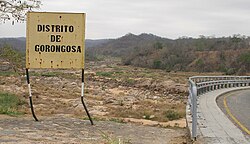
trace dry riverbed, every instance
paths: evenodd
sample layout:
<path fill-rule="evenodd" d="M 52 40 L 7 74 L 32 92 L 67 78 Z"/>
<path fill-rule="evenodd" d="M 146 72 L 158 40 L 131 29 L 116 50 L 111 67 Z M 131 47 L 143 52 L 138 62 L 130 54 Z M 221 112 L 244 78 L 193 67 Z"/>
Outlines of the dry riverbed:
<path fill-rule="evenodd" d="M 19 107 L 19 111 L 25 114 L 17 117 L 0 116 L 0 142 L 13 143 L 32 143 L 36 142 L 47 143 L 112 143 L 109 141 L 116 141 L 126 143 L 160 143 L 187 143 L 187 133 L 185 119 L 185 108 L 187 96 L 187 78 L 194 73 L 172 72 L 168 73 L 164 71 L 125 66 L 119 65 L 119 60 L 108 59 L 104 61 L 90 62 L 86 63 L 85 76 L 85 101 L 88 107 L 90 113 L 94 120 L 95 125 L 91 126 L 87 118 L 80 100 L 81 84 L 81 71 L 65 70 L 31 70 L 31 84 L 33 96 L 33 101 L 36 114 L 41 121 L 35 123 L 31 116 L 28 101 L 28 91 L 24 76 L 12 75 L 0 75 L 1 82 L 0 91 L 8 92 L 15 94 L 27 102 L 23 105 Z"/>

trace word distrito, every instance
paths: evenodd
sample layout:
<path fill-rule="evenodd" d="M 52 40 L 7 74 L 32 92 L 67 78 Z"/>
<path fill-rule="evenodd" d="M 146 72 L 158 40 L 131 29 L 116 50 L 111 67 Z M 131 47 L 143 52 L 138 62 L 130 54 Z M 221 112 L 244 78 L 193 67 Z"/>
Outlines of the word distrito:
<path fill-rule="evenodd" d="M 42 33 L 57 33 L 55 34 L 51 34 L 50 37 L 50 42 L 54 44 L 49 45 L 47 44 L 36 44 L 34 48 L 36 52 L 65 52 L 72 53 L 70 52 L 77 53 L 81 53 L 81 46 L 71 45 L 69 45 L 61 44 L 63 37 L 61 34 L 64 33 L 73 33 L 75 29 L 74 26 L 70 25 L 52 25 L 42 24 L 44 25 L 38 24 L 37 27 L 37 32 Z"/>

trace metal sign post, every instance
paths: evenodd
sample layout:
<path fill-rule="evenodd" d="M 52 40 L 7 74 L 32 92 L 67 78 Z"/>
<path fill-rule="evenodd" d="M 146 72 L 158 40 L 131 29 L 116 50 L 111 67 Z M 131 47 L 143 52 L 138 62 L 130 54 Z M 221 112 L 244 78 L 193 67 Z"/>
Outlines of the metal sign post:
<path fill-rule="evenodd" d="M 28 69 L 33 68 L 44 68 L 73 69 L 82 69 L 82 80 L 81 101 L 92 125 L 93 125 L 93 122 L 88 111 L 83 99 L 84 93 L 84 61 L 85 39 L 85 13 L 63 13 L 41 12 L 28 12 L 27 14 L 26 51 L 26 70 L 27 82 L 29 90 L 29 95 L 31 111 L 33 116 L 36 121 L 38 121 L 33 108 L 31 89 Z"/>
<path fill-rule="evenodd" d="M 81 101 L 83 105 L 89 119 L 92 125 L 93 125 L 93 122 L 89 113 L 83 99 L 84 97 L 84 69 L 82 69 L 82 84 L 81 97 Z"/>
<path fill-rule="evenodd" d="M 36 122 L 37 120 L 38 122 L 38 120 L 35 114 L 33 107 L 32 99 L 31 88 L 30 84 L 29 75 L 28 69 L 26 69 L 27 85 L 28 83 L 29 95 L 30 105 L 32 114 Z"/>

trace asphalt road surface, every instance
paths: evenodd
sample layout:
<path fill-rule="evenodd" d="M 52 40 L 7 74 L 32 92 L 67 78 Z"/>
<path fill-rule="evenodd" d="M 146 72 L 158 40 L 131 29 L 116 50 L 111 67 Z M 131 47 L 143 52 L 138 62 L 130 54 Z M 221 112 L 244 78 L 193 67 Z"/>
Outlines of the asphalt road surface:
<path fill-rule="evenodd" d="M 218 105 L 222 110 L 229 118 L 233 123 L 243 131 L 243 133 L 249 136 L 250 136 L 250 91 L 249 89 L 247 90 L 243 90 L 231 92 L 220 97 L 219 97 L 217 101 Z"/>

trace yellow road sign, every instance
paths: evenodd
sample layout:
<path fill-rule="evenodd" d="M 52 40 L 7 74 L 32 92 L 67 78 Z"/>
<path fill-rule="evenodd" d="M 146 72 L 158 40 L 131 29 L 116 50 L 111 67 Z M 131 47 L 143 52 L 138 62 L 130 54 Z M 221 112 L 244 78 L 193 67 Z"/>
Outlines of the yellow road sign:
<path fill-rule="evenodd" d="M 27 15 L 26 50 L 26 68 L 84 68 L 84 60 L 85 38 L 85 13 L 63 13 L 41 12 L 28 12 Z"/>

